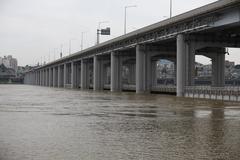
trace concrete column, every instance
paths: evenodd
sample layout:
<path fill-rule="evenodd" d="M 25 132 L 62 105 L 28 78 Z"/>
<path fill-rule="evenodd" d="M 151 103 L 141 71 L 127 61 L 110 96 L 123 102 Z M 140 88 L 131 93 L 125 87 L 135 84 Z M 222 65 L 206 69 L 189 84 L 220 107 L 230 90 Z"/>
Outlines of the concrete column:
<path fill-rule="evenodd" d="M 56 84 L 56 75 L 57 77 L 56 72 L 56 67 L 53 67 L 52 72 L 53 72 L 52 75 L 52 86 L 54 87 L 58 86 Z"/>
<path fill-rule="evenodd" d="M 41 71 L 41 86 L 44 86 L 44 80 L 43 82 L 44 78 L 44 74 L 42 73 L 44 73 L 42 69 Z"/>
<path fill-rule="evenodd" d="M 34 71 L 34 85 L 37 85 L 37 71 Z"/>
<path fill-rule="evenodd" d="M 151 75 L 152 74 L 151 67 L 152 69 L 151 62 L 151 55 L 143 46 L 137 45 L 136 50 L 136 93 L 140 93 L 149 92 L 151 91 L 152 84 Z"/>
<path fill-rule="evenodd" d="M 190 43 L 185 43 L 186 47 L 186 52 L 185 50 L 186 58 L 186 76 L 185 74 L 186 78 L 186 85 L 189 86 L 194 86 L 195 70 L 195 52 L 194 43 L 188 42 Z"/>
<path fill-rule="evenodd" d="M 103 64 L 99 56 L 94 56 L 94 66 L 93 64 L 94 69 L 93 69 L 94 74 L 93 78 L 94 78 L 93 84 L 93 88 L 96 92 L 98 90 L 103 90 L 104 84 L 103 73 L 104 75 L 103 70 Z"/>
<path fill-rule="evenodd" d="M 88 81 L 87 83 L 88 77 L 87 79 L 88 76 L 87 71 L 88 73 L 87 68 L 88 70 L 87 66 L 87 62 L 85 60 L 81 60 L 81 89 L 88 89 Z"/>
<path fill-rule="evenodd" d="M 186 59 L 186 50 L 185 39 L 184 35 L 181 34 L 177 36 L 177 96 L 180 97 L 184 96 L 184 90 L 186 82 L 186 76 L 185 78 L 186 72 L 186 65 L 185 67 Z"/>
<path fill-rule="evenodd" d="M 145 70 L 144 63 L 144 51 L 139 47 L 142 47 L 138 45 L 136 48 L 136 93 L 143 93 L 144 91 L 144 74 Z"/>
<path fill-rule="evenodd" d="M 63 72 L 63 85 L 65 89 L 67 85 L 67 64 L 65 62 Z"/>
<path fill-rule="evenodd" d="M 152 66 L 152 87 L 157 85 L 157 61 L 152 61 L 151 68 Z"/>
<path fill-rule="evenodd" d="M 41 77 L 41 86 L 43 86 L 43 78 L 44 78 L 43 74 L 43 70 L 40 71 Z"/>
<path fill-rule="evenodd" d="M 174 85 L 176 85 L 176 80 L 177 74 L 176 76 L 177 72 L 177 64 L 175 60 L 174 65 Z"/>
<path fill-rule="evenodd" d="M 46 84 L 46 76 L 45 72 L 46 72 L 44 68 L 43 70 L 43 86 L 47 85 Z"/>
<path fill-rule="evenodd" d="M 77 72 L 76 68 L 77 69 L 76 65 L 74 65 L 74 62 L 71 62 L 71 88 L 76 88 L 77 86 L 77 82 L 76 78 L 78 78 L 76 76 Z"/>
<path fill-rule="evenodd" d="M 58 69 L 58 86 L 60 89 L 61 85 L 61 81 L 62 83 L 61 76 L 61 66 L 59 64 Z"/>
<path fill-rule="evenodd" d="M 46 86 L 50 85 L 48 84 L 49 80 L 49 70 L 47 68 L 45 71 L 45 77 L 46 75 L 45 82 L 45 86 Z"/>
<path fill-rule="evenodd" d="M 76 69 L 76 84 L 77 88 L 81 87 L 81 62 L 80 64 L 78 63 L 77 62 Z"/>
<path fill-rule="evenodd" d="M 112 52 L 111 55 L 111 90 L 112 92 L 116 92 L 121 91 L 122 87 L 122 64 L 121 59 L 119 55 L 117 55 L 117 53 Z"/>
<path fill-rule="evenodd" d="M 212 85 L 215 87 L 224 87 L 225 83 L 225 54 L 223 53 L 217 53 L 214 56 L 213 60 L 212 58 Z"/>
<path fill-rule="evenodd" d="M 49 87 L 52 87 L 53 85 L 53 73 L 52 68 L 49 68 Z"/>
<path fill-rule="evenodd" d="M 42 86 L 46 85 L 45 84 L 44 81 L 45 77 L 44 72 L 45 74 L 44 68 L 42 71 Z"/>
<path fill-rule="evenodd" d="M 42 84 L 41 79 L 42 79 L 41 70 L 39 72 L 39 86 L 43 85 Z"/>
<path fill-rule="evenodd" d="M 45 79 L 46 79 L 45 69 L 43 69 L 43 86 L 45 86 L 45 81 L 46 83 Z"/>
<path fill-rule="evenodd" d="M 45 86 L 48 86 L 48 69 L 45 69 Z"/>

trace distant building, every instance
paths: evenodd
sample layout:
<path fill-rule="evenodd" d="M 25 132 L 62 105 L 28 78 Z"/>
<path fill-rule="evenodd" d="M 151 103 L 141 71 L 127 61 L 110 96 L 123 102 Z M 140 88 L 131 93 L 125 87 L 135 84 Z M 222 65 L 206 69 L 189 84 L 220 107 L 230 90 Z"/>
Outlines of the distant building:
<path fill-rule="evenodd" d="M 235 79 L 240 79 L 240 65 L 236 65 L 233 69 L 232 73 L 232 77 Z"/>
<path fill-rule="evenodd" d="M 7 56 L 2 57 L 4 58 L 0 57 L 0 65 L 4 64 L 3 65 L 7 68 L 10 68 L 14 70 L 16 74 L 18 67 L 17 59 L 12 57 L 13 56 L 9 55 Z"/>
<path fill-rule="evenodd" d="M 9 82 L 10 79 L 15 78 L 16 73 L 15 72 L 13 69 L 5 67 L 4 63 L 3 65 L 2 63 L 0 66 L 0 85 L 1 83 L 5 83 Z"/>
<path fill-rule="evenodd" d="M 157 67 L 157 78 L 175 78 L 176 76 L 175 66 L 173 62 L 166 60 L 160 60 L 159 62 L 158 60 Z"/>

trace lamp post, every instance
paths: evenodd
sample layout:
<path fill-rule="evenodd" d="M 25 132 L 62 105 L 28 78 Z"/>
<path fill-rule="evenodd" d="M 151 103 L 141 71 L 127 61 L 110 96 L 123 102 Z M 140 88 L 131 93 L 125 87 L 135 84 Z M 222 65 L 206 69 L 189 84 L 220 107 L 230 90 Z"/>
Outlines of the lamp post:
<path fill-rule="evenodd" d="M 170 18 L 172 18 L 172 0 L 170 0 Z"/>
<path fill-rule="evenodd" d="M 84 33 L 85 33 L 87 32 L 82 32 L 81 35 L 81 52 L 83 49 L 83 39 Z"/>
<path fill-rule="evenodd" d="M 98 23 L 97 36 L 97 44 L 101 43 L 100 42 L 100 34 L 99 31 L 100 33 L 100 28 L 101 24 L 108 23 L 110 22 L 108 21 L 102 21 Z"/>
<path fill-rule="evenodd" d="M 71 42 L 76 39 L 70 39 L 69 42 L 69 56 L 71 53 Z"/>
<path fill-rule="evenodd" d="M 124 33 L 125 35 L 127 31 L 126 30 L 127 16 L 127 9 L 129 8 L 138 7 L 135 5 L 131 5 L 129 6 L 125 6 L 124 19 Z"/>

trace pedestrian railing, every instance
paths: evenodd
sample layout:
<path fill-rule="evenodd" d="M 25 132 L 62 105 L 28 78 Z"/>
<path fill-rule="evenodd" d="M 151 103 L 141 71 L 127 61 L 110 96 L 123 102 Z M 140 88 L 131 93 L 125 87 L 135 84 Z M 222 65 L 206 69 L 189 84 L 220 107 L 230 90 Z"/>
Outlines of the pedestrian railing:
<path fill-rule="evenodd" d="M 240 88 L 239 86 L 235 87 L 237 86 L 218 87 L 202 86 L 189 86 L 185 87 L 185 97 L 200 98 L 212 99 L 219 100 L 236 101 L 240 101 Z"/>
<path fill-rule="evenodd" d="M 153 86 L 152 89 L 153 92 L 157 92 L 168 93 L 176 93 L 176 86 L 172 85 L 156 85 L 158 86 Z"/>

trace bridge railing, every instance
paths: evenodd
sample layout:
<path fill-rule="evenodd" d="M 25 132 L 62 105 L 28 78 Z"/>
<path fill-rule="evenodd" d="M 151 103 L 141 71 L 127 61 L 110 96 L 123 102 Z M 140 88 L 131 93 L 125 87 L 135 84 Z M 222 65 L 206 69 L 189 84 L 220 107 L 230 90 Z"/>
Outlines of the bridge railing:
<path fill-rule="evenodd" d="M 152 89 L 153 92 L 157 92 L 170 93 L 176 93 L 176 86 L 174 85 L 155 85 L 157 86 L 153 86 Z"/>
<path fill-rule="evenodd" d="M 202 86 L 189 86 L 185 87 L 185 97 L 200 98 L 212 99 L 219 100 L 236 101 L 240 101 L 240 86 L 232 86 L 220 87 Z"/>

